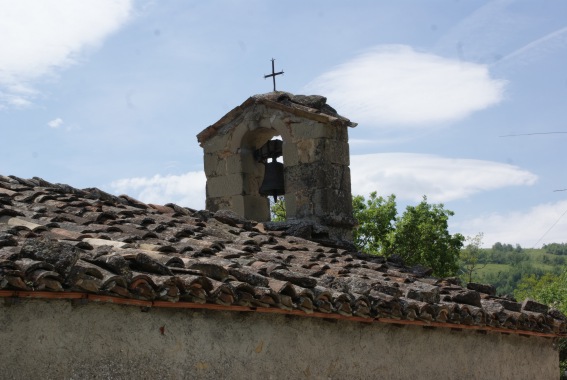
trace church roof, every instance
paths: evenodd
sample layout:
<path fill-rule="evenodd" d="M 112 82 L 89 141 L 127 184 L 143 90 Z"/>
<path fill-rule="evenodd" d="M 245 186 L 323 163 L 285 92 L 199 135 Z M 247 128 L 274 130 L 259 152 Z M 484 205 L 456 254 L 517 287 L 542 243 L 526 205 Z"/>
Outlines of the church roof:
<path fill-rule="evenodd" d="M 67 185 L 53 184 L 39 178 L 28 179 L 0 176 L 0 295 L 10 301 L 20 297 L 73 299 L 128 304 L 150 307 L 202 308 L 252 312 L 277 313 L 368 322 L 377 322 L 502 332 L 553 337 L 566 334 L 565 315 L 529 299 L 521 303 L 495 296 L 494 287 L 477 284 L 460 285 L 458 279 L 439 279 L 430 276 L 428 269 L 420 267 L 408 268 L 381 258 L 324 245 L 277 231 L 268 231 L 265 225 L 242 219 L 228 211 L 213 213 L 193 210 L 173 204 L 159 205 L 146 204 L 124 195 L 114 196 L 95 188 L 80 190 Z"/>
<path fill-rule="evenodd" d="M 287 92 L 277 91 L 264 94 L 253 95 L 241 104 L 230 111 L 218 121 L 200 132 L 197 136 L 198 142 L 202 145 L 209 139 L 221 131 L 224 126 L 230 128 L 233 121 L 238 120 L 245 113 L 257 105 L 264 105 L 270 108 L 284 111 L 299 116 L 327 123 L 334 126 L 355 127 L 357 124 L 338 114 L 337 111 L 326 103 L 327 98 L 319 95 L 295 95 Z"/>

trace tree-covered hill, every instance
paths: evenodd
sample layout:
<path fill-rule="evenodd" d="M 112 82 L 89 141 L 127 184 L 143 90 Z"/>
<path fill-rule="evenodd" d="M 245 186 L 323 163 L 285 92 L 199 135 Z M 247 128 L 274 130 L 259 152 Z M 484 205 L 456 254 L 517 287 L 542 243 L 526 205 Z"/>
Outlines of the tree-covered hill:
<path fill-rule="evenodd" d="M 538 278 L 547 273 L 560 274 L 567 263 L 567 243 L 554 243 L 546 245 L 539 249 L 525 249 L 518 245 L 513 246 L 510 244 L 496 243 L 489 249 L 478 249 L 478 261 L 472 276 L 472 282 L 489 283 L 495 286 L 498 294 L 504 294 L 513 295 L 522 277 L 534 276 Z M 462 262 L 461 276 L 468 283 L 466 263 Z"/>

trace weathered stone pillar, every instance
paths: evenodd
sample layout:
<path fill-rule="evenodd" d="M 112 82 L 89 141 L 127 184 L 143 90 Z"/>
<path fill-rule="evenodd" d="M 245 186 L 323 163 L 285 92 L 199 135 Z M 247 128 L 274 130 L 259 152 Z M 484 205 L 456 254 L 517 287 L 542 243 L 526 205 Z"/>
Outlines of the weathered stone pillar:
<path fill-rule="evenodd" d="M 297 96 L 281 91 L 253 96 L 231 111 L 216 123 L 202 131 L 197 138 L 204 151 L 204 164 L 207 181 L 207 191 L 206 208 L 211 211 L 229 209 L 246 218 L 259 221 L 270 221 L 269 200 L 258 193 L 264 174 L 264 165 L 254 160 L 254 152 L 274 136 L 280 136 L 283 141 L 283 153 L 286 209 L 288 221 L 306 221 L 324 227 L 324 232 L 332 239 L 351 240 L 351 230 L 353 226 L 349 161 L 348 128 L 356 125 L 340 115 L 326 103 L 326 98 L 319 96 Z"/>

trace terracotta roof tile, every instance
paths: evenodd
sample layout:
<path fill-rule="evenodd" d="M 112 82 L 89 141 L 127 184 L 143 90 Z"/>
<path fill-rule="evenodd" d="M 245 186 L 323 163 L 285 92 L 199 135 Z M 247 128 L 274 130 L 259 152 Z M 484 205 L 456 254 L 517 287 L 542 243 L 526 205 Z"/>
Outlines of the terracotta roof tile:
<path fill-rule="evenodd" d="M 125 195 L 117 197 L 95 188 L 80 190 L 66 185 L 52 184 L 39 178 L 26 179 L 0 176 L 0 291 L 46 294 L 62 297 L 84 293 L 96 301 L 121 300 L 142 306 L 161 305 L 197 305 L 238 310 L 259 310 L 365 320 L 391 321 L 437 326 L 449 326 L 507 331 L 528 334 L 564 335 L 567 320 L 563 314 L 531 300 L 519 303 L 509 299 L 496 297 L 493 287 L 481 284 L 468 284 L 463 288 L 457 279 L 439 279 L 431 277 L 429 269 L 420 267 L 408 268 L 381 258 L 327 246 L 277 231 L 265 232 L 263 225 L 243 219 L 231 212 L 196 211 L 173 204 L 147 205 Z"/>

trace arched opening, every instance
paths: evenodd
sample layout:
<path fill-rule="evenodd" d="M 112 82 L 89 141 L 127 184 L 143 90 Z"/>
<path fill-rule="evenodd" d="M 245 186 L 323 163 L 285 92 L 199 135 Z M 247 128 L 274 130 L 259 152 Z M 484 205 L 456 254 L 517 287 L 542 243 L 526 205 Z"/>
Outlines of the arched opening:
<path fill-rule="evenodd" d="M 283 175 L 283 155 L 281 151 L 284 143 L 281 135 L 274 129 L 268 128 L 258 128 L 254 130 L 247 132 L 243 137 L 240 149 L 240 153 L 242 166 L 243 190 L 243 195 L 245 199 L 245 203 L 244 207 L 246 216 L 258 221 L 268 221 L 272 220 L 272 206 L 276 203 L 285 209 L 283 193 L 278 192 L 277 196 L 278 200 L 274 201 L 272 192 L 262 194 L 260 190 L 264 184 L 266 187 L 265 179 L 273 182 L 275 177 L 282 176 L 281 181 L 282 187 L 284 186 Z M 279 154 L 274 154 L 273 146 L 279 145 Z M 268 144 L 269 141 L 278 141 L 282 142 L 279 144 Z M 273 172 L 275 166 L 280 166 L 277 174 Z M 267 170 L 271 170 L 267 175 Z"/>

